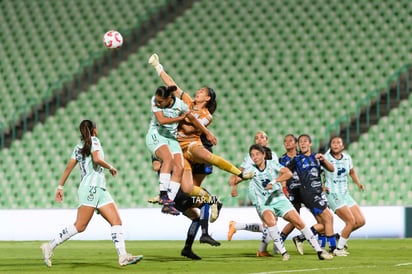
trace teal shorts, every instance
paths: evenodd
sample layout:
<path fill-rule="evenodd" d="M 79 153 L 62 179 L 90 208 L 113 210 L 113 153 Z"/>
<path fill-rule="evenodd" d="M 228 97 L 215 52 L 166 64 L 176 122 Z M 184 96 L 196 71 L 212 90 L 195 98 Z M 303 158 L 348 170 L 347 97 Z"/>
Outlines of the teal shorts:
<path fill-rule="evenodd" d="M 161 135 L 155 130 L 151 130 L 147 133 L 146 138 L 146 144 L 153 156 L 154 155 L 155 155 L 156 150 L 161 146 L 166 144 L 169 148 L 172 154 L 178 154 L 178 153 L 182 154 L 182 150 L 180 146 L 178 141 L 175 139 L 165 137 Z"/>
<path fill-rule="evenodd" d="M 255 205 L 257 212 L 261 218 L 262 216 L 264 211 L 269 210 L 273 212 L 276 216 L 281 217 L 283 218 L 286 213 L 292 210 L 294 210 L 294 208 L 290 201 L 285 197 L 287 196 L 278 196 L 280 197 L 273 198 L 271 202 L 268 204 L 260 203 Z"/>
<path fill-rule="evenodd" d="M 114 202 L 113 198 L 107 190 L 99 187 L 89 186 L 85 186 L 81 185 L 78 190 L 79 206 L 89 206 L 95 208 L 99 208 L 103 206 Z"/>
<path fill-rule="evenodd" d="M 329 206 L 333 212 L 336 212 L 336 210 L 346 205 L 349 207 L 356 205 L 356 203 L 354 199 L 350 196 L 349 192 L 345 192 L 347 193 L 326 193 L 326 195 L 328 202 Z"/>

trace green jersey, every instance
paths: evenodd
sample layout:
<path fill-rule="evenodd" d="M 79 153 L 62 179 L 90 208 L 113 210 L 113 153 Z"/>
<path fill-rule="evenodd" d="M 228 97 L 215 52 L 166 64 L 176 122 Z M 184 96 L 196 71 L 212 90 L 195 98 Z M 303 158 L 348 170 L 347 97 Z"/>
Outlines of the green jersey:
<path fill-rule="evenodd" d="M 82 141 L 74 149 L 72 154 L 72 158 L 77 160 L 79 164 L 81 175 L 81 180 L 80 184 L 86 186 L 90 186 L 99 187 L 105 189 L 106 187 L 106 183 L 104 171 L 104 168 L 94 163 L 91 155 L 85 157 L 81 154 L 81 150 L 84 144 Z M 102 147 L 98 138 L 92 135 L 91 140 L 92 138 L 91 153 L 98 151 L 101 159 L 104 159 L 104 152 Z"/>
<path fill-rule="evenodd" d="M 329 192 L 334 193 L 345 193 L 349 191 L 348 186 L 349 177 L 349 173 L 353 166 L 352 159 L 348 153 L 342 153 L 342 158 L 338 159 L 334 158 L 329 151 L 325 155 L 325 157 L 335 168 L 334 172 L 330 172 L 325 169 L 325 185 L 329 190 Z"/>
<path fill-rule="evenodd" d="M 168 118 L 175 118 L 189 111 L 188 107 L 181 99 L 174 97 L 174 102 L 172 106 L 168 108 L 160 108 L 156 106 L 155 102 L 155 98 L 153 95 L 151 102 L 152 117 L 150 122 L 149 131 L 155 130 L 161 135 L 165 137 L 170 138 L 176 139 L 177 134 L 178 122 L 167 124 L 161 125 L 156 118 L 155 114 L 153 113 L 162 111 L 164 116 Z"/>
<path fill-rule="evenodd" d="M 281 185 L 279 182 L 273 185 L 271 190 L 267 189 L 266 188 L 268 184 L 279 176 L 279 170 L 284 167 L 279 163 L 277 159 L 271 160 L 266 160 L 266 166 L 262 171 L 253 164 L 249 166 L 246 170 L 246 172 L 254 171 L 254 175 L 249 184 L 249 197 L 251 201 L 254 205 L 265 204 L 271 200 L 277 197 L 284 196 Z"/>

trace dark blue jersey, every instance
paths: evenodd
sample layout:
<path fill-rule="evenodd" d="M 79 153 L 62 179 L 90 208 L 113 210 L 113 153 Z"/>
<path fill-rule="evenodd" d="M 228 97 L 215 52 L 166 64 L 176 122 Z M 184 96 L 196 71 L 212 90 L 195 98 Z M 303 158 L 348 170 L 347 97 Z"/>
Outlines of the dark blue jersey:
<path fill-rule="evenodd" d="M 315 158 L 316 153 L 313 153 L 306 157 L 304 154 L 299 154 L 292 159 L 287 166 L 292 172 L 296 172 L 300 179 L 301 187 L 306 189 L 312 191 L 319 193 L 322 192 L 321 173 L 322 169 L 321 168 L 321 164 L 319 160 Z"/>
<path fill-rule="evenodd" d="M 296 171 L 292 171 L 293 175 L 293 177 L 287 181 L 287 187 L 289 190 L 294 189 L 298 189 L 300 186 L 301 185 L 299 177 Z M 292 158 L 285 153 L 279 159 L 279 163 L 284 166 L 286 167 L 293 158 Z"/>

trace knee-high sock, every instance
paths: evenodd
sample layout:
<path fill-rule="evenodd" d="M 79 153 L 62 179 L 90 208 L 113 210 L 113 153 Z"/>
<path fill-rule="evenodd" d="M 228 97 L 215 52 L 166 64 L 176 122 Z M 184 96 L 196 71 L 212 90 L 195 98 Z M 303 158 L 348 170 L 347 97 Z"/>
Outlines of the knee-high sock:
<path fill-rule="evenodd" d="M 159 190 L 161 191 L 165 191 L 167 192 L 169 188 L 171 176 L 171 174 L 167 173 L 160 173 L 159 176 Z"/>
<path fill-rule="evenodd" d="M 253 232 L 263 232 L 264 230 L 263 225 L 259 223 L 242 223 L 236 222 L 235 225 L 236 230 L 245 230 Z"/>
<path fill-rule="evenodd" d="M 77 234 L 78 232 L 76 228 L 73 224 L 70 225 L 62 229 L 62 231 L 53 239 L 49 243 L 52 250 L 56 248 L 56 247 L 72 237 L 73 236 Z"/>
<path fill-rule="evenodd" d="M 209 215 L 209 211 L 210 205 L 206 203 L 201 207 L 200 216 L 200 222 L 202 231 L 202 235 L 204 234 L 208 234 Z"/>
<path fill-rule="evenodd" d="M 326 246 L 326 236 L 323 234 L 318 234 L 318 239 L 320 243 L 320 246 L 323 248 L 327 247 Z"/>
<path fill-rule="evenodd" d="M 187 248 L 191 249 L 196 235 L 198 230 L 200 226 L 200 219 L 198 218 L 193 220 L 189 228 L 187 233 L 187 237 L 185 243 L 185 248 Z"/>
<path fill-rule="evenodd" d="M 126 250 L 125 243 L 123 235 L 123 230 L 121 225 L 115 225 L 111 227 L 111 234 L 112 240 L 114 244 L 119 256 L 127 254 Z"/>
<path fill-rule="evenodd" d="M 168 195 L 171 200 L 174 200 L 180 188 L 180 184 L 174 181 L 170 181 L 168 192 Z"/>
<path fill-rule="evenodd" d="M 271 238 L 268 234 L 268 228 L 266 227 L 264 227 L 262 233 L 262 240 L 260 246 L 259 251 L 267 251 L 267 247 L 271 239 Z"/>
<path fill-rule="evenodd" d="M 338 249 L 343 249 L 345 246 L 348 240 L 347 238 L 344 238 L 341 236 L 338 241 Z"/>
<path fill-rule="evenodd" d="M 286 251 L 283 241 L 281 240 L 279 231 L 276 225 L 272 227 L 268 227 L 268 232 L 270 236 L 274 241 L 274 245 L 281 254 L 284 254 Z"/>
<path fill-rule="evenodd" d="M 336 250 L 336 240 L 335 235 L 331 235 L 333 236 L 326 236 L 327 241 L 330 249 L 332 252 L 335 248 Z"/>
<path fill-rule="evenodd" d="M 310 244 L 316 251 L 322 251 L 322 248 L 321 248 L 319 243 L 315 236 L 311 230 L 311 229 L 306 226 L 301 230 L 301 231 L 303 235 L 304 235 L 306 239 Z"/>
<path fill-rule="evenodd" d="M 228 161 L 219 156 L 215 155 L 216 154 L 211 154 L 211 156 L 209 160 L 209 163 L 223 170 L 238 176 L 242 173 L 238 168 Z"/>

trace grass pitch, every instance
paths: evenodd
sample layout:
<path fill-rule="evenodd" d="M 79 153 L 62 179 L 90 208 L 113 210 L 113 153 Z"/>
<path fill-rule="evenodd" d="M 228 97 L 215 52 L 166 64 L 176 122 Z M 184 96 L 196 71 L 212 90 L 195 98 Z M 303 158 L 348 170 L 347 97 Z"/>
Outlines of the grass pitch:
<path fill-rule="evenodd" d="M 412 239 L 404 239 L 360 240 L 354 239 L 349 242 L 349 257 L 336 257 L 330 261 L 318 261 L 315 251 L 305 242 L 305 255 L 301 256 L 296 251 L 291 240 L 286 240 L 286 246 L 291 256 L 290 261 L 283 262 L 279 255 L 269 258 L 258 258 L 254 256 L 260 241 L 221 241 L 222 245 L 218 247 L 213 247 L 196 241 L 193 247 L 194 252 L 203 258 L 199 261 L 193 261 L 181 256 L 180 252 L 184 244 L 183 241 L 126 241 L 128 251 L 133 254 L 144 254 L 144 259 L 138 264 L 125 267 L 119 267 L 115 250 L 111 241 L 68 241 L 56 249 L 53 259 L 53 266 L 49 269 L 43 264 L 40 246 L 41 242 L 0 242 L 0 273 L 153 273 L 278 273 L 331 273 L 335 274 L 352 273 L 372 274 L 381 273 L 412 273 Z"/>

